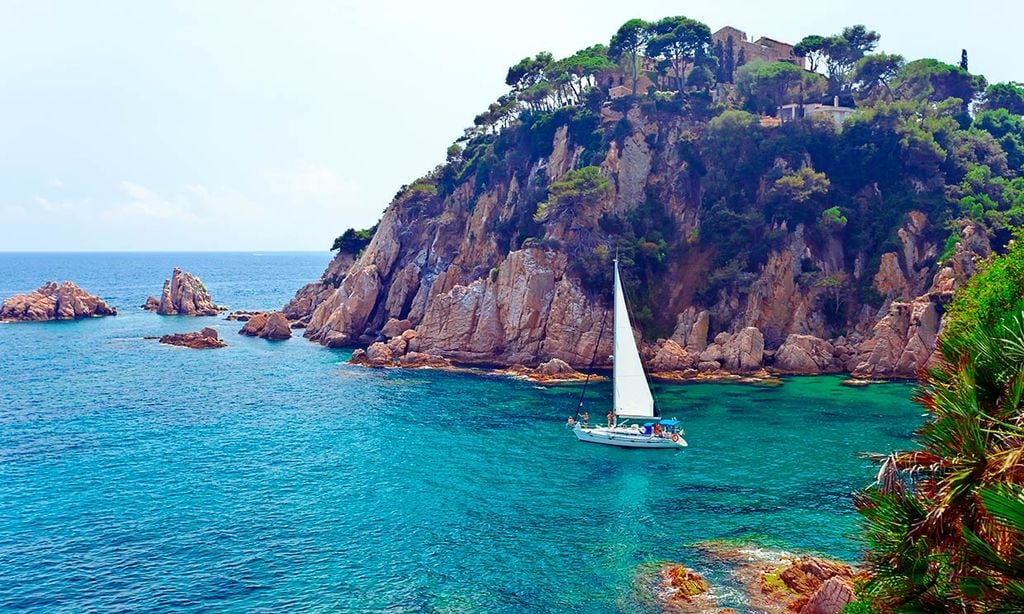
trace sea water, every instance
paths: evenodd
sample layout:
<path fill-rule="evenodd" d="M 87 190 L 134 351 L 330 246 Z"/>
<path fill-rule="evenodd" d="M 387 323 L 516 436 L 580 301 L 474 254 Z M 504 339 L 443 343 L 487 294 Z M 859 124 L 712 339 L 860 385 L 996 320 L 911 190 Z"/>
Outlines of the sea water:
<path fill-rule="evenodd" d="M 626 450 L 579 443 L 563 423 L 575 407 L 580 386 L 547 387 L 481 374 L 369 369 L 344 365 L 350 351 L 323 348 L 300 337 L 275 343 L 237 335 L 241 323 L 209 318 L 164 317 L 138 309 L 177 265 L 201 277 L 217 302 L 238 309 L 280 308 L 299 286 L 320 276 L 329 254 L 0 254 L 0 298 L 34 289 L 49 279 L 70 279 L 119 308 L 118 317 L 71 322 L 0 324 L 0 609 L 16 611 L 642 611 L 646 605 L 636 595 L 637 571 L 657 561 L 680 561 L 726 583 L 727 574 L 689 545 L 703 540 L 757 536 L 777 546 L 856 561 L 861 549 L 850 495 L 870 482 L 876 469 L 858 454 L 904 448 L 921 419 L 908 383 L 844 389 L 836 377 L 790 378 L 780 387 L 722 384 L 657 385 L 656 394 L 665 415 L 682 419 L 690 447 L 679 451 Z M 162 345 L 142 337 L 205 327 L 214 326 L 230 347 L 200 351 Z M 603 418 L 611 396 L 607 382 L 589 387 L 590 416 Z"/>

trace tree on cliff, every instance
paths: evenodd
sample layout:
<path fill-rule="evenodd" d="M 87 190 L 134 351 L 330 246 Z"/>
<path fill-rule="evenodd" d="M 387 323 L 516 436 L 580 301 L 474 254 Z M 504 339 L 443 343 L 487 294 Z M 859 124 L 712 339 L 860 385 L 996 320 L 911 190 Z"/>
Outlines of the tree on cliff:
<path fill-rule="evenodd" d="M 820 97 L 825 91 L 824 79 L 819 75 L 804 70 L 788 62 L 776 62 L 768 63 L 757 60 L 742 67 L 737 73 L 736 79 L 738 91 L 747 99 L 748 108 L 774 116 L 781 105 L 792 102 L 796 102 L 802 105 L 806 99 Z"/>
<path fill-rule="evenodd" d="M 985 89 L 986 80 L 979 75 L 973 75 L 958 67 L 933 59 L 921 59 L 905 64 L 893 81 L 893 90 L 902 98 L 938 102 L 950 98 L 960 98 L 964 110 Z"/>
<path fill-rule="evenodd" d="M 862 599 L 880 611 L 1016 612 L 1024 610 L 1024 372 L 1024 244 L 1011 244 L 1007 254 L 989 264 L 955 296 L 939 346 L 941 357 L 939 364 L 923 373 L 915 401 L 928 411 L 927 423 L 917 432 L 917 449 L 892 454 L 883 461 L 877 482 L 856 500 L 864 520 L 869 578 L 862 590 Z"/>
<path fill-rule="evenodd" d="M 794 46 L 794 54 L 798 57 L 807 59 L 807 68 L 813 72 L 817 72 L 821 63 L 825 56 L 825 37 L 818 35 L 807 35 Z"/>
<path fill-rule="evenodd" d="M 983 108 L 987 110 L 1004 109 L 1015 115 L 1024 115 L 1024 84 L 1012 82 L 1006 83 L 996 83 L 988 86 L 984 94 L 984 99 Z"/>
<path fill-rule="evenodd" d="M 858 61 L 854 70 L 853 79 L 854 95 L 859 104 L 872 104 L 880 100 L 891 101 L 895 98 L 891 85 L 904 64 L 904 57 L 899 55 L 880 53 L 865 56 Z"/>
<path fill-rule="evenodd" d="M 609 56 L 616 61 L 620 61 L 624 58 L 628 58 L 631 67 L 632 81 L 632 94 L 636 96 L 638 77 L 639 63 L 653 34 L 650 23 L 640 19 L 631 19 L 622 25 L 612 38 L 609 45 Z"/>
<path fill-rule="evenodd" d="M 608 196 L 611 190 L 611 182 L 601 172 L 600 168 L 595 166 L 587 166 L 580 169 L 570 170 L 560 179 L 549 186 L 548 199 L 538 205 L 534 220 L 541 222 L 553 219 L 567 214 L 572 215 L 578 213 L 581 207 L 587 204 L 596 202 Z"/>
<path fill-rule="evenodd" d="M 1024 173 L 1024 117 L 1013 114 L 1004 108 L 1000 108 L 993 110 L 985 110 L 977 113 L 973 122 L 973 126 L 990 134 L 995 138 L 1006 155 L 1008 166 L 1019 173 Z"/>
<path fill-rule="evenodd" d="M 674 73 L 678 90 L 684 92 L 684 77 L 688 66 L 695 63 L 699 57 L 707 56 L 711 43 L 711 33 L 707 24 L 682 16 L 664 18 L 652 26 L 653 36 L 648 43 L 647 51 L 650 56 L 664 60 Z"/>
<path fill-rule="evenodd" d="M 332 246 L 332 251 L 338 251 L 356 256 L 369 244 L 377 229 L 378 225 L 376 223 L 372 228 L 358 230 L 354 228 L 347 229 L 343 234 L 336 238 Z"/>

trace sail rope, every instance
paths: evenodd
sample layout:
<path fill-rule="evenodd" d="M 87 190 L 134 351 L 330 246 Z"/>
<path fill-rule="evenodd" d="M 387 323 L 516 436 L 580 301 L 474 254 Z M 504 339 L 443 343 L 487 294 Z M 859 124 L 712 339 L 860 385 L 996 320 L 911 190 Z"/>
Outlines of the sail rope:
<path fill-rule="evenodd" d="M 584 397 L 596 362 L 596 358 L 600 345 L 608 318 L 606 309 L 600 328 L 599 335 L 594 350 L 588 371 L 579 399 L 576 411 L 576 419 L 579 419 L 584 402 Z"/>

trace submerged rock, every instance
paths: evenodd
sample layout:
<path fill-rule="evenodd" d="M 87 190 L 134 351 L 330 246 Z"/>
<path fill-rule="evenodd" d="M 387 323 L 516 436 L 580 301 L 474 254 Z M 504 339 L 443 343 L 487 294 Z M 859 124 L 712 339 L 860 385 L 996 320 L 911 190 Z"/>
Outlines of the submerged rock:
<path fill-rule="evenodd" d="M 160 300 L 149 296 L 142 308 L 154 310 L 161 315 L 210 316 L 217 315 L 221 308 L 214 304 L 205 286 L 200 279 L 187 272 L 182 272 L 181 268 L 175 268 L 171 279 L 165 280 Z"/>
<path fill-rule="evenodd" d="M 117 315 L 117 311 L 98 297 L 90 294 L 70 281 L 66 281 L 58 286 L 55 282 L 48 282 L 33 292 L 14 296 L 4 300 L 0 309 L 0 321 L 33 321 L 66 320 Z"/>
<path fill-rule="evenodd" d="M 195 332 L 170 334 L 160 337 L 159 342 L 164 344 L 180 346 L 195 349 L 214 349 L 228 346 L 224 341 L 220 340 L 216 330 L 206 326 L 202 330 Z"/>

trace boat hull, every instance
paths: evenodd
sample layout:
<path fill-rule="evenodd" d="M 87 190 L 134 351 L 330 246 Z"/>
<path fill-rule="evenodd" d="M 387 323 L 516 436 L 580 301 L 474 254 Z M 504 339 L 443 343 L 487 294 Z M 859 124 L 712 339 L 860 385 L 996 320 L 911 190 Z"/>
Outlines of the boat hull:
<path fill-rule="evenodd" d="M 677 449 L 688 446 L 686 442 L 681 436 L 674 440 L 669 437 L 646 435 L 641 432 L 628 429 L 610 429 L 601 427 L 585 428 L 577 424 L 573 430 L 579 441 L 583 442 L 627 448 L 656 449 Z"/>

